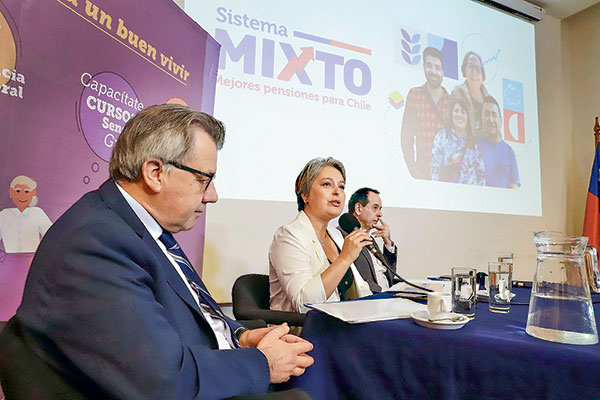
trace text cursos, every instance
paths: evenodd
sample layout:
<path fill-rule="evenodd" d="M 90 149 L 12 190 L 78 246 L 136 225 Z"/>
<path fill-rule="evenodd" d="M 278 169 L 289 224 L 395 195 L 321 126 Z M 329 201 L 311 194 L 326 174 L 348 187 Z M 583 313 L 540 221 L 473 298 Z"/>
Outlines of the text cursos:
<path fill-rule="evenodd" d="M 86 100 L 86 104 L 89 109 L 108 116 L 115 119 L 123 121 L 125 123 L 131 118 L 132 114 L 128 111 L 121 108 L 96 97 L 89 95 Z"/>

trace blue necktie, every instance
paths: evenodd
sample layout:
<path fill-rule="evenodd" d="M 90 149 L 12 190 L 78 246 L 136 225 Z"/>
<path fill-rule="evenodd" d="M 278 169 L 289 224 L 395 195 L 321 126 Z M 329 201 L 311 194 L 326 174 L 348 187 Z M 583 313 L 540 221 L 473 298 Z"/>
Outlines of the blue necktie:
<path fill-rule="evenodd" d="M 226 337 L 232 347 L 239 347 L 239 344 L 221 309 L 208 292 L 202 282 L 199 276 L 193 268 L 190 262 L 177 242 L 171 233 L 164 230 L 159 239 L 165 246 L 168 252 L 178 264 L 186 277 L 188 282 L 192 288 L 197 294 L 200 300 L 200 306 L 213 317 L 222 321 L 228 329 L 226 331 Z"/>

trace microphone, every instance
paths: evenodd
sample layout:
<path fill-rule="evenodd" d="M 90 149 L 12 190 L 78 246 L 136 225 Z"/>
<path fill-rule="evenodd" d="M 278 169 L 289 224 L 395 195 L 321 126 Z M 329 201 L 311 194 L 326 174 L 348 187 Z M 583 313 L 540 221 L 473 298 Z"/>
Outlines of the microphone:
<path fill-rule="evenodd" d="M 345 213 L 340 216 L 339 221 L 340 226 L 345 232 L 350 233 L 361 228 L 360 222 L 358 220 L 355 216 L 349 213 Z M 388 268 L 387 261 L 383 255 L 380 251 L 375 245 L 375 240 L 371 235 L 372 243 L 365 246 L 369 252 L 379 259 Z"/>
<path fill-rule="evenodd" d="M 375 244 L 375 240 L 371 235 L 372 243 L 365 246 L 369 252 L 375 256 L 386 268 L 390 272 L 402 282 L 407 284 L 411 286 L 427 292 L 433 292 L 433 290 L 423 287 L 417 285 L 410 282 L 403 278 L 390 266 L 388 261 Z M 342 229 L 347 233 L 351 233 L 352 231 L 360 229 L 361 227 L 360 223 L 356 217 L 350 213 L 345 213 L 340 216 L 339 220 L 339 224 Z"/>

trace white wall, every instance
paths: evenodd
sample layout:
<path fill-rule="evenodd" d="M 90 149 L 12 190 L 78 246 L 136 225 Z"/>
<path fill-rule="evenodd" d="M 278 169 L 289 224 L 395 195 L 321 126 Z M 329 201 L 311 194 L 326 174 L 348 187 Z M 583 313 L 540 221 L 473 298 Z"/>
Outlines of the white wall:
<path fill-rule="evenodd" d="M 566 193 L 573 184 L 571 177 L 575 158 L 570 113 L 570 86 L 567 72 L 563 66 L 561 21 L 549 16 L 536 25 L 536 47 L 542 190 L 542 217 L 530 217 L 407 209 L 385 209 L 385 193 L 382 193 L 385 219 L 391 227 L 393 239 L 399 244 L 399 273 L 408 278 L 423 278 L 428 275 L 448 274 L 452 265 L 469 265 L 481 270 L 487 269 L 487 262 L 494 260 L 498 251 L 512 251 L 515 255 L 515 278 L 531 280 L 535 269 L 535 251 L 531 236 L 534 230 L 554 230 L 581 233 L 574 228 L 567 230 L 569 201 L 581 204 L 581 185 L 576 182 L 577 193 Z M 295 203 L 263 202 L 230 200 L 220 200 L 217 204 L 209 206 L 207 217 L 203 278 L 218 301 L 229 303 L 232 284 L 238 276 L 249 272 L 268 273 L 267 255 L 272 236 L 277 227 L 292 220 L 297 212 Z M 579 180 L 588 180 L 591 161 L 582 157 L 580 163 L 588 168 Z M 288 182 L 280 182 L 290 188 L 290 199 L 293 199 L 293 183 L 296 176 L 290 176 Z M 260 186 L 260 171 L 248 171 L 248 179 L 255 179 Z M 578 224 L 573 221 L 569 226 Z"/>
<path fill-rule="evenodd" d="M 567 129 L 570 139 L 569 144 L 570 150 L 567 156 L 567 162 L 568 180 L 566 189 L 567 193 L 567 231 L 574 234 L 581 234 L 583 225 L 585 203 L 594 153 L 594 141 L 593 132 L 594 116 L 600 115 L 600 3 L 562 21 L 563 43 L 563 53 L 567 75 L 570 79 L 571 90 L 568 98 L 571 105 L 569 112 L 570 120 Z"/>

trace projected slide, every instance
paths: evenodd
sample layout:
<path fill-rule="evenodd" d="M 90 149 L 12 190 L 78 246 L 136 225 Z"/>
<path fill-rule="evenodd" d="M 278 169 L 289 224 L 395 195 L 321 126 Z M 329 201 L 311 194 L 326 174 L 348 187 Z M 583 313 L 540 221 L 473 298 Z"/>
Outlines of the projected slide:
<path fill-rule="evenodd" d="M 296 2 L 207 0 L 200 2 L 186 2 L 186 12 L 210 33 L 222 46 L 218 71 L 215 115 L 226 123 L 228 136 L 220 158 L 217 185 L 221 198 L 279 201 L 295 201 L 293 186 L 297 174 L 309 159 L 319 156 L 333 156 L 343 162 L 347 170 L 347 192 L 369 185 L 385 193 L 386 206 L 530 215 L 541 215 L 541 197 L 534 38 L 533 25 L 468 0 L 403 2 L 323 1 Z"/>

